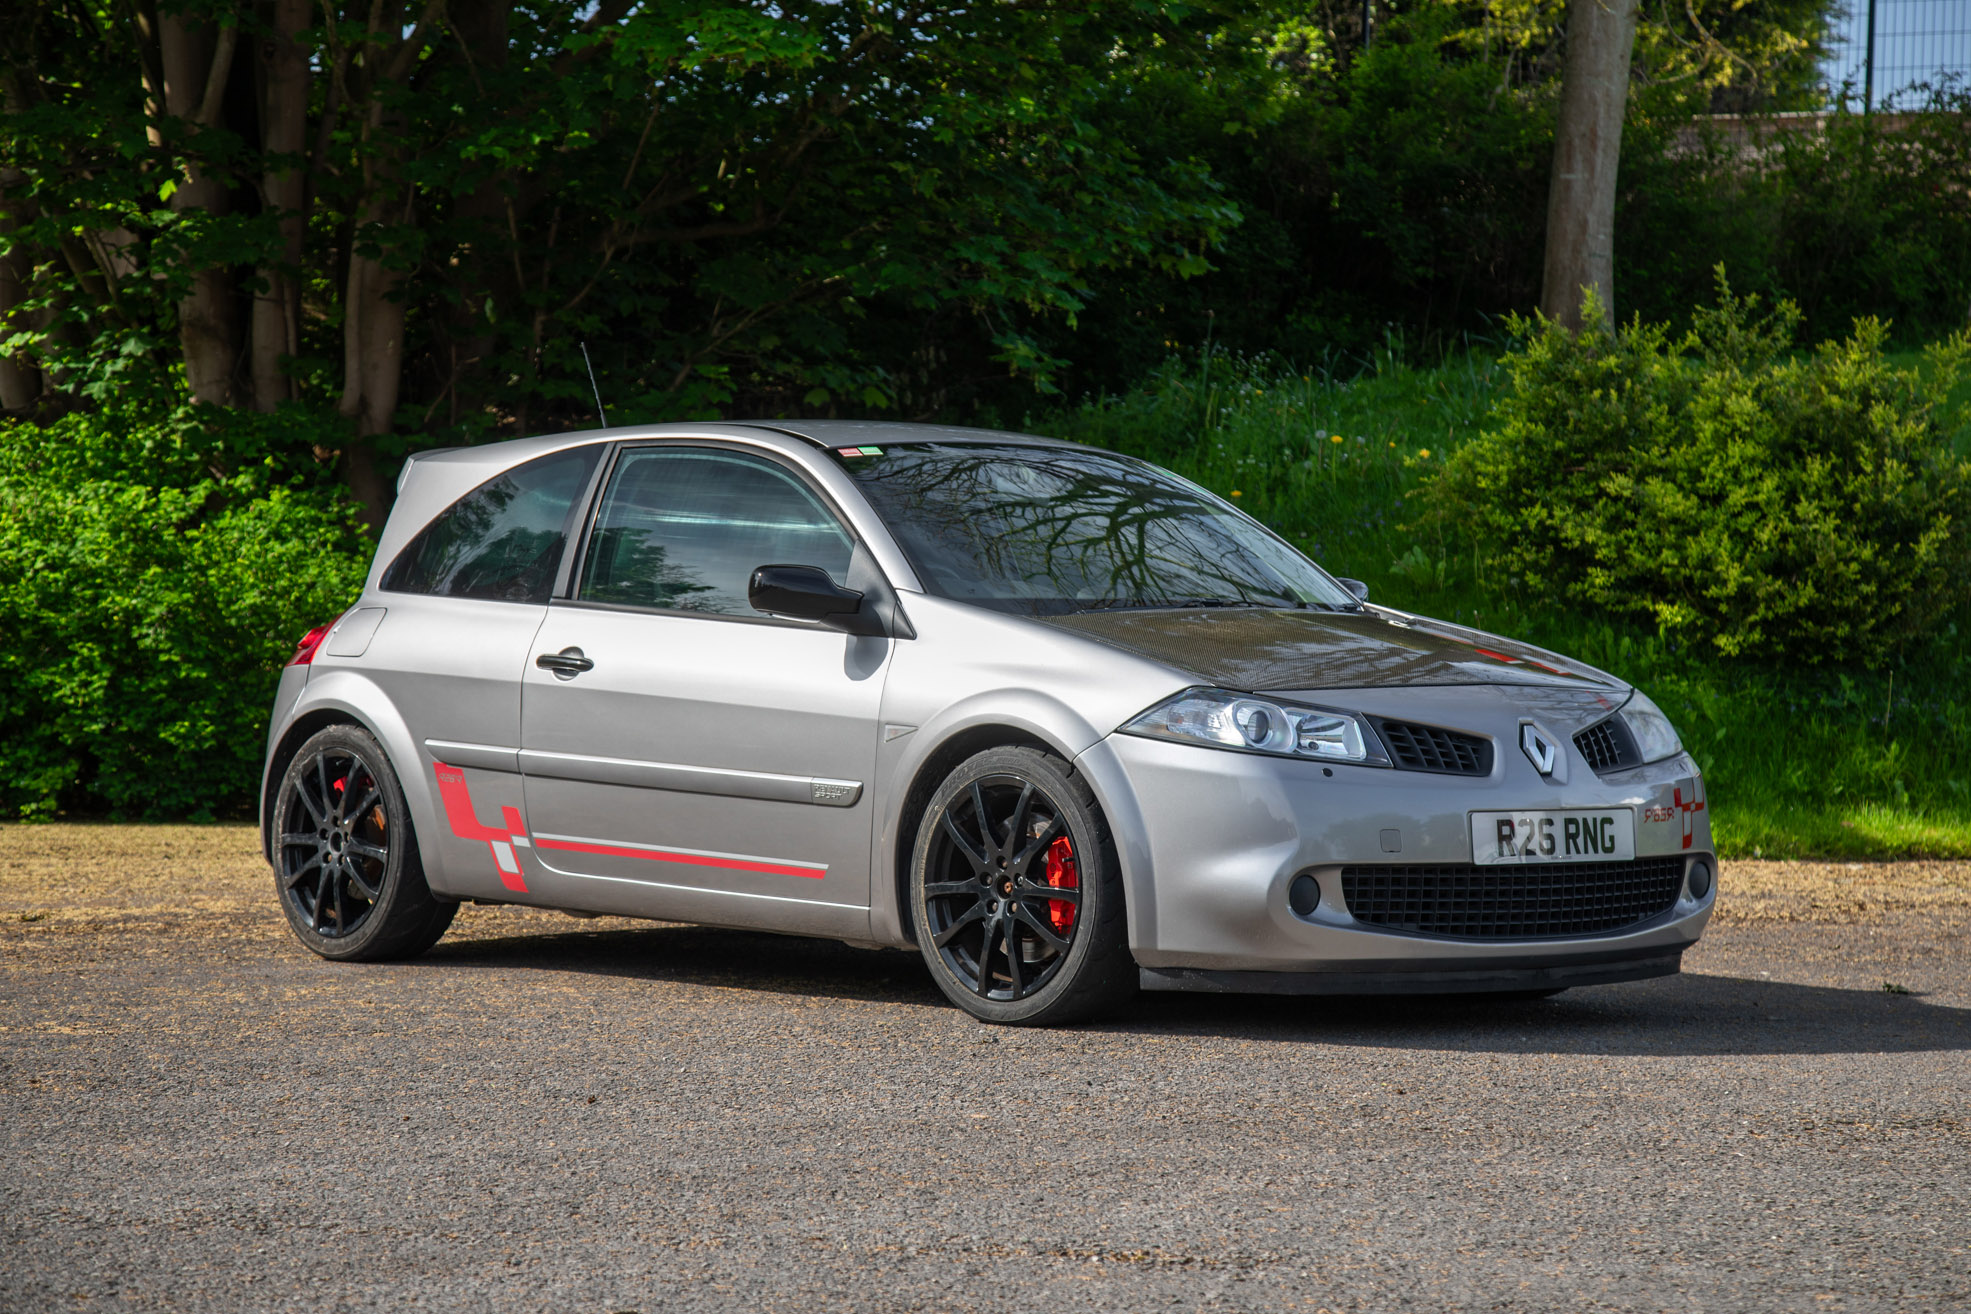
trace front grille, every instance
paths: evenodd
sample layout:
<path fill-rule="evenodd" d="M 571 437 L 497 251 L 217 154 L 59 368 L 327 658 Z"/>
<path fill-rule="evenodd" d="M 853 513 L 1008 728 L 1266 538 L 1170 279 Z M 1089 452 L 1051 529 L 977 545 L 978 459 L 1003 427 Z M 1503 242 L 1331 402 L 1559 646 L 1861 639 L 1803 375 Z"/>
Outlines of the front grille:
<path fill-rule="evenodd" d="M 1573 742 L 1590 769 L 1598 773 L 1640 765 L 1640 754 L 1625 724 L 1618 717 L 1610 717 L 1576 734 Z"/>
<path fill-rule="evenodd" d="M 1471 776 L 1486 776 L 1491 773 L 1493 757 L 1492 742 L 1483 737 L 1433 726 L 1376 719 L 1375 725 L 1391 756 L 1392 763 L 1397 769 Z"/>
<path fill-rule="evenodd" d="M 1481 940 L 1597 935 L 1621 930 L 1668 910 L 1675 902 L 1683 882 L 1683 859 L 1674 857 L 1610 863 L 1538 864 L 1479 866 L 1469 864 L 1345 866 L 1340 873 L 1348 912 L 1360 923 L 1418 934 Z"/>

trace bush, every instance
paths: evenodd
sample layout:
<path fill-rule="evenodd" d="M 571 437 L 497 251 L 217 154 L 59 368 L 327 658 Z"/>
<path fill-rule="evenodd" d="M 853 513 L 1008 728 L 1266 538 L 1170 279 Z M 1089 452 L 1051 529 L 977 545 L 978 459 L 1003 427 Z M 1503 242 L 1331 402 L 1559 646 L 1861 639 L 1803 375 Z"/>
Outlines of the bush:
<path fill-rule="evenodd" d="M 1877 664 L 1971 598 L 1971 466 L 1952 453 L 1950 423 L 1941 404 L 1962 375 L 1971 344 L 1962 334 L 1928 351 L 1923 369 L 1897 369 L 1884 357 L 1885 327 L 1873 319 L 1856 321 L 1852 335 L 1802 356 L 1789 353 L 1801 313 L 1787 301 L 1762 314 L 1757 297 L 1734 297 L 1720 272 L 1720 298 L 1682 338 L 1639 320 L 1617 331 L 1589 330 L 1575 337 L 1551 323 L 1514 322 L 1525 343 L 1506 360 L 1511 382 L 1486 432 L 1459 452 L 1424 493 L 1433 519 L 1446 526 L 1466 525 L 1489 568 L 1520 578 L 1526 588 L 1612 612 L 1650 616 L 1667 636 L 1727 656 Z"/>
<path fill-rule="evenodd" d="M 284 479 L 264 457 L 253 461 L 255 421 L 216 427 L 205 415 L 183 410 L 164 419 L 72 415 L 50 426 L 0 425 L 0 576 L 11 584 L 0 596 L 0 812 L 32 817 L 66 807 L 104 808 L 132 816 L 209 816 L 216 805 L 243 805 L 255 795 L 269 709 L 281 666 L 301 631 L 336 614 L 359 590 L 369 554 L 346 500 Z"/>
<path fill-rule="evenodd" d="M 1971 293 L 1971 90 L 1948 83 L 1932 90 L 1905 115 L 1832 114 L 1821 134 L 1780 134 L 1773 164 L 1776 278 L 1809 310 L 1809 330 L 1831 334 L 1852 319 L 1872 315 L 1893 320 L 1896 333 L 1906 342 L 1922 341 L 1965 328 Z"/>

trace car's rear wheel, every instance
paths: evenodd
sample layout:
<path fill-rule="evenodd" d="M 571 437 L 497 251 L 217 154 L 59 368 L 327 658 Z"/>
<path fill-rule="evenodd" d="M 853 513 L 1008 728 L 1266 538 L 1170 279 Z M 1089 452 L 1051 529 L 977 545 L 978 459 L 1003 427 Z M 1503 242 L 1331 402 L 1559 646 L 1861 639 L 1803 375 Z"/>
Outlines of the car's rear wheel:
<path fill-rule="evenodd" d="M 336 725 L 322 730 L 304 743 L 281 777 L 273 819 L 273 855 L 278 895 L 294 934 L 315 953 L 334 960 L 371 960 L 411 957 L 425 951 L 443 935 L 457 909 L 457 903 L 434 898 L 427 884 L 401 787 L 376 739 L 358 726 Z"/>
<path fill-rule="evenodd" d="M 1029 748 L 999 748 L 980 753 L 957 767 L 932 796 L 918 830 L 911 872 L 912 911 L 919 946 L 935 979 L 950 999 L 983 1021 L 1042 1026 L 1076 1020 L 1115 1006 L 1134 993 L 1138 973 L 1127 946 L 1122 885 L 1113 842 L 1092 791 L 1065 761 Z"/>

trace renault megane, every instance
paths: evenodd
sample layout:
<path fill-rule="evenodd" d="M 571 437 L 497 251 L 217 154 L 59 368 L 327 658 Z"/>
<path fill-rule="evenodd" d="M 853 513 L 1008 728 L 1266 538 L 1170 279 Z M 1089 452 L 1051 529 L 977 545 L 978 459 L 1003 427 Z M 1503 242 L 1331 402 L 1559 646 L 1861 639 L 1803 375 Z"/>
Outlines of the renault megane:
<path fill-rule="evenodd" d="M 1615 676 L 1502 637 L 1378 606 L 1226 501 L 1147 462 L 1028 435 L 912 425 L 779 421 L 600 430 L 423 454 L 407 464 L 364 591 L 347 614 L 305 636 L 281 681 L 269 737 L 260 816 L 281 902 L 299 940 L 331 960 L 411 956 L 431 946 L 466 899 L 774 931 L 917 949 L 949 998 L 990 1022 L 1047 1023 L 1088 1015 L 1142 989 L 1319 993 L 1492 991 L 1530 994 L 1673 973 L 1712 912 L 1715 864 L 1702 777 L 1661 709 Z"/>

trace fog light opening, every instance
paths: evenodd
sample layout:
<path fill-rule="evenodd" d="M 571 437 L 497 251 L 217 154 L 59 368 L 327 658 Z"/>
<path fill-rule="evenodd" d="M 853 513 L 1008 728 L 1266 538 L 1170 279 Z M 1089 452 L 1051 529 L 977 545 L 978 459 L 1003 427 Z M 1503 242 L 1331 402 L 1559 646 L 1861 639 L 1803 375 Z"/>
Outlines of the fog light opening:
<path fill-rule="evenodd" d="M 1692 864 L 1688 872 L 1687 883 L 1691 899 L 1700 901 L 1706 898 L 1711 891 L 1713 882 L 1713 873 L 1709 863 L 1700 860 Z"/>
<path fill-rule="evenodd" d="M 1321 897 L 1320 887 L 1314 876 L 1302 874 L 1295 877 L 1289 886 L 1289 906 L 1296 915 L 1303 917 L 1311 916 L 1319 905 Z"/>

